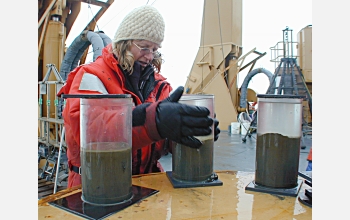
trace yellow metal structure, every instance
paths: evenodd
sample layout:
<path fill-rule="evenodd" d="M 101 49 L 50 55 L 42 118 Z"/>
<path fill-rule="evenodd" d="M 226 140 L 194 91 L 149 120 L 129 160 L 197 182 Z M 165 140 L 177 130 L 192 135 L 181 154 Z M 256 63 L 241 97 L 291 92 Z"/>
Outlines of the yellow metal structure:
<path fill-rule="evenodd" d="M 237 81 L 238 73 L 251 64 L 250 73 L 256 61 L 263 55 L 259 53 L 254 49 L 243 55 L 242 38 L 242 0 L 223 0 L 215 1 L 205 0 L 203 12 L 201 37 L 200 46 L 185 85 L 185 93 L 192 94 L 214 94 L 215 98 L 215 109 L 216 115 L 220 123 L 220 129 L 226 130 L 232 122 L 237 122 L 237 117 L 240 112 L 248 111 L 240 102 L 241 95 L 246 95 L 247 102 L 256 102 L 256 92 L 251 89 L 247 89 L 247 94 L 239 93 L 242 88 L 238 88 Z M 311 50 L 311 26 L 308 26 L 298 33 L 299 48 L 298 49 L 298 59 L 308 87 L 311 93 L 311 65 L 312 61 Z M 261 56 L 243 66 L 243 64 L 248 56 L 254 52 Z M 272 62 L 279 62 L 281 57 L 277 56 Z M 279 48 L 275 48 L 275 52 L 283 49 Z M 274 47 L 278 47 L 279 43 Z"/>
<path fill-rule="evenodd" d="M 300 202 L 297 197 L 277 195 L 244 190 L 245 188 L 254 178 L 254 173 L 249 172 L 225 171 L 217 171 L 219 179 L 224 182 L 222 186 L 212 186 L 189 188 L 174 188 L 164 172 L 137 176 L 133 176 L 132 181 L 133 185 L 145 187 L 160 191 L 159 192 L 116 213 L 110 215 L 107 219 L 141 219 L 145 220 L 172 219 L 194 219 L 198 220 L 211 219 L 287 219 L 309 220 L 312 219 L 312 208 L 305 205 Z M 45 198 L 38 201 L 38 219 L 64 219 L 68 220 L 81 219 L 81 217 L 59 208 L 53 206 L 47 203 L 81 192 L 81 187 L 76 187 L 71 189 L 63 190 L 56 194 Z M 299 191 L 299 195 L 303 194 L 305 190 L 311 188 L 306 184 L 303 183 Z"/>
<path fill-rule="evenodd" d="M 255 48 L 242 56 L 242 0 L 223 0 L 215 1 L 205 0 L 203 12 L 201 37 L 200 46 L 185 85 L 185 93 L 192 94 L 215 94 L 215 108 L 216 116 L 220 122 L 220 129 L 226 130 L 232 122 L 237 122 L 237 117 L 240 112 L 248 110 L 244 107 L 239 107 L 240 93 L 237 84 L 238 73 L 251 64 L 251 71 L 257 59 L 264 55 L 256 51 Z M 261 56 L 243 66 L 243 64 L 246 60 L 247 56 L 254 53 L 258 54 Z M 256 92 L 248 88 L 247 96 L 251 102 L 256 101 Z"/>
<path fill-rule="evenodd" d="M 236 80 L 238 71 L 238 60 L 242 53 L 242 0 L 230 0 L 210 1 L 204 1 L 201 37 L 200 46 L 192 68 L 185 85 L 185 93 L 194 94 L 202 93 L 215 95 L 215 109 L 216 115 L 220 123 L 220 128 L 226 130 L 228 126 L 231 122 L 237 121 L 237 117 L 236 100 L 238 100 L 238 93 Z"/>
<path fill-rule="evenodd" d="M 306 84 L 311 83 L 312 83 L 312 26 L 310 25 L 305 27 L 297 33 L 298 44 L 297 47 L 297 61 L 301 69 L 305 79 Z M 311 93 L 311 88 L 309 88 L 309 89 Z"/>
<path fill-rule="evenodd" d="M 297 39 L 298 43 L 297 48 L 297 61 L 303 74 L 307 88 L 312 96 L 312 27 L 313 26 L 309 25 L 300 30 L 297 34 Z M 307 104 L 306 102 L 303 103 L 304 109 L 304 115 L 305 119 L 308 123 L 312 122 L 312 118 Z"/>

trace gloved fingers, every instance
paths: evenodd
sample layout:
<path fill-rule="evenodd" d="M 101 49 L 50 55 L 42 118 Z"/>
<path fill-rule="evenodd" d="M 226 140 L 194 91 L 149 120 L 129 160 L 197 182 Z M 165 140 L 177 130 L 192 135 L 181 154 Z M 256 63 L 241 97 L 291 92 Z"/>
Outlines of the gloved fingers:
<path fill-rule="evenodd" d="M 188 115 L 200 117 L 205 116 L 209 116 L 210 112 L 208 108 L 202 106 L 198 106 L 190 105 L 179 103 L 181 105 L 181 109 L 180 113 L 183 115 Z"/>
<path fill-rule="evenodd" d="M 202 144 L 203 143 L 196 138 L 192 136 L 185 136 L 187 137 L 183 137 L 181 138 L 181 142 L 180 144 L 193 148 L 199 148 Z"/>
<path fill-rule="evenodd" d="M 185 125 L 189 127 L 201 127 L 203 128 L 208 127 L 213 125 L 213 120 L 212 118 L 203 116 L 204 117 L 195 117 L 187 115 L 182 115 L 183 126 L 184 125 Z"/>
<path fill-rule="evenodd" d="M 170 94 L 170 95 L 166 100 L 170 102 L 178 102 L 178 101 L 181 97 L 183 93 L 184 89 L 184 87 L 183 86 L 179 86 L 174 92 Z"/>
<path fill-rule="evenodd" d="M 181 135 L 184 136 L 206 136 L 211 134 L 212 132 L 212 131 L 211 127 L 200 128 L 198 127 L 191 127 L 183 126 L 181 129 Z"/>
<path fill-rule="evenodd" d="M 218 140 L 219 136 L 220 131 L 218 134 L 214 135 L 214 142 Z"/>
<path fill-rule="evenodd" d="M 219 127 L 218 128 L 219 122 L 216 118 L 212 119 L 214 120 L 214 141 L 217 141 L 219 137 L 219 135 L 221 131 Z"/>
<path fill-rule="evenodd" d="M 214 123 L 214 127 L 218 127 L 219 123 L 219 121 L 215 118 L 213 119 Z"/>

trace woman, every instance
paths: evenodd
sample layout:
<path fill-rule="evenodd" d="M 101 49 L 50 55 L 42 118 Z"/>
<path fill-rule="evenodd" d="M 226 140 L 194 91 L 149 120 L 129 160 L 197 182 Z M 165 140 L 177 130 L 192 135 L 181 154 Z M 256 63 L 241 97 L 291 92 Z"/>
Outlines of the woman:
<path fill-rule="evenodd" d="M 163 171 L 158 159 L 166 153 L 165 148 L 172 141 L 197 148 L 203 144 L 193 136 L 205 136 L 211 133 L 211 126 L 215 123 L 215 141 L 220 131 L 217 120 L 209 117 L 209 110 L 204 107 L 191 106 L 178 103 L 184 88 L 180 87 L 169 96 L 173 88 L 160 73 L 162 61 L 161 55 L 158 51 L 164 38 L 164 22 L 162 17 L 154 7 L 146 5 L 133 10 L 124 18 L 116 32 L 112 43 L 104 48 L 101 56 L 92 63 L 80 66 L 73 70 L 68 76 L 66 83 L 59 92 L 58 97 L 62 94 L 131 94 L 135 106 L 132 113 L 132 175 Z M 63 112 L 64 123 L 66 134 L 68 165 L 70 169 L 68 180 L 68 188 L 82 183 L 79 172 L 80 164 L 80 145 L 79 122 L 80 106 L 79 99 L 69 98 Z"/>

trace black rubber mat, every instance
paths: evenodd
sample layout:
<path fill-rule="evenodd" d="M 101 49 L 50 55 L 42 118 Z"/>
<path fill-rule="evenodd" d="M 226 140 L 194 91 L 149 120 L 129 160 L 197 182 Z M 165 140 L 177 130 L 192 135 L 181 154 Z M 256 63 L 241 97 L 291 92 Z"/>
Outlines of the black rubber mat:
<path fill-rule="evenodd" d="M 80 192 L 66 197 L 49 203 L 54 206 L 62 209 L 69 212 L 87 219 L 93 219 L 93 220 L 105 218 L 134 204 L 160 191 L 156 190 L 139 186 L 134 186 L 133 184 L 132 189 L 133 195 L 132 199 L 122 204 L 106 206 L 94 205 L 87 203 L 83 202 L 81 198 L 82 194 Z"/>

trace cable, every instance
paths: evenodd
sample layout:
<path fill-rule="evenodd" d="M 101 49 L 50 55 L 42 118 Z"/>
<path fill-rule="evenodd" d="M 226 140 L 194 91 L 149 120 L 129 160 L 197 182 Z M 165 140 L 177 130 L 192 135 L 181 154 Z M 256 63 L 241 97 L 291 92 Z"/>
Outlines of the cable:
<path fill-rule="evenodd" d="M 206 4 L 204 1 L 203 15 L 203 23 L 202 28 L 203 28 L 201 36 L 202 37 L 201 42 L 202 40 L 203 44 L 199 46 L 202 46 L 202 60 L 204 57 L 204 44 L 205 46 L 204 38 L 204 34 L 202 33 L 205 33 L 206 22 L 205 18 L 206 16 L 204 14 L 206 11 Z M 203 70 L 204 72 L 204 68 L 203 65 L 201 69 L 202 71 L 202 75 L 201 73 L 202 78 L 201 83 L 201 91 L 203 88 L 203 84 L 204 78 L 203 80 L 204 76 L 203 78 L 204 75 Z"/>
<path fill-rule="evenodd" d="M 97 23 L 97 22 L 94 15 L 92 11 L 92 9 L 90 5 L 90 3 L 88 3 L 88 8 L 89 8 L 95 22 L 96 26 L 98 30 L 99 31 L 100 31 L 98 26 Z"/>
<path fill-rule="evenodd" d="M 219 1 L 217 0 L 218 15 L 219 23 L 220 36 L 221 46 L 222 56 L 223 60 L 225 60 L 224 53 L 222 38 L 222 32 L 221 32 L 222 30 L 221 25 L 220 14 Z M 227 71 L 224 72 L 226 72 L 224 76 L 226 79 L 227 75 Z"/>
<path fill-rule="evenodd" d="M 128 5 L 121 10 L 120 12 L 116 13 L 116 15 L 107 22 L 102 28 L 103 29 L 104 28 L 114 19 L 123 11 L 130 5 L 132 5 L 129 3 L 133 0 L 130 0 Z"/>

